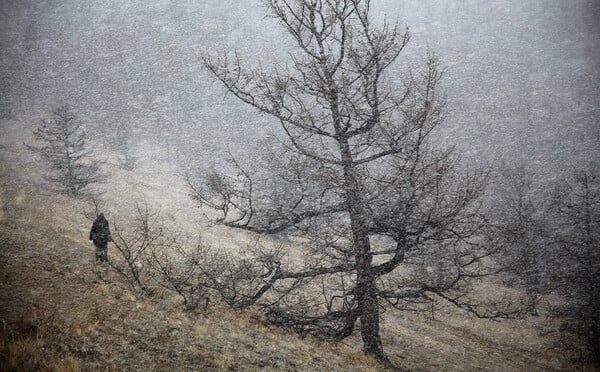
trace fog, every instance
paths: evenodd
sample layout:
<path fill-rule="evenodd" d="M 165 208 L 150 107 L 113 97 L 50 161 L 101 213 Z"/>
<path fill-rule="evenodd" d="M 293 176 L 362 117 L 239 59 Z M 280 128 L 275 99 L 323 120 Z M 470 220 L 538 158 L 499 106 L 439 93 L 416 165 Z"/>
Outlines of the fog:
<path fill-rule="evenodd" d="M 130 147 L 145 141 L 160 145 L 162 156 L 174 161 L 185 159 L 194 167 L 204 167 L 230 152 L 256 154 L 266 133 L 277 127 L 270 120 L 236 101 L 204 71 L 200 60 L 201 54 L 237 51 L 246 64 L 268 66 L 274 61 L 286 62 L 292 43 L 272 18 L 265 17 L 260 1 L 209 0 L 203 1 L 124 1 L 105 0 L 89 2 L 70 0 L 21 1 L 1 0 L 0 5 L 0 113 L 2 120 L 16 120 L 31 128 L 58 105 L 68 104 L 84 124 L 92 145 L 100 147 L 126 137 Z M 527 163 L 552 175 L 577 163 L 597 158 L 600 151 L 600 1 L 582 0 L 411 1 L 373 1 L 373 14 L 376 20 L 397 21 L 411 30 L 412 38 L 408 48 L 395 67 L 398 81 L 409 68 L 417 72 L 430 52 L 438 54 L 445 71 L 443 87 L 447 102 L 447 118 L 439 140 L 445 145 L 456 144 L 467 161 Z"/>
<path fill-rule="evenodd" d="M 297 63 L 294 41 L 258 0 L 0 0 L 0 234 L 1 256 L 0 313 L 7 336 L 0 339 L 9 352 L 20 338 L 13 328 L 32 340 L 34 360 L 55 360 L 35 351 L 37 346 L 80 360 L 85 371 L 105 363 L 119 369 L 181 369 L 205 358 L 217 368 L 242 369 L 247 354 L 260 356 L 256 369 L 303 354 L 322 354 L 321 343 L 281 358 L 283 334 L 253 338 L 279 341 L 272 358 L 256 342 L 239 338 L 248 333 L 245 323 L 230 322 L 235 334 L 212 327 L 224 306 L 238 310 L 253 307 L 271 323 L 315 336 L 317 340 L 351 340 L 353 351 L 363 338 L 363 352 L 385 363 L 390 359 L 404 368 L 421 370 L 458 369 L 559 370 L 600 361 L 599 289 L 600 267 L 600 0 L 428 0 L 316 1 L 306 6 L 298 27 L 292 8 L 279 13 L 282 23 L 300 30 L 296 35 L 313 60 Z M 403 50 L 402 33 L 373 32 L 370 22 L 396 24 L 410 29 L 411 41 Z M 171 303 L 163 290 L 182 297 L 188 326 L 176 310 L 169 326 L 163 321 Z M 278 71 L 282 74 L 235 78 L 236 64 L 223 62 L 225 55 L 242 60 L 243 70 Z M 346 4 L 344 11 L 318 8 L 323 4 Z M 299 363 L 281 369 L 312 369 L 302 358 Z M 221 363 L 218 358 L 230 352 L 236 363 Z M 0 361 L 17 359 L 0 351 Z M 438 58 L 444 79 L 438 85 Z M 234 97 L 246 97 L 256 110 Z M 108 352 L 105 341 L 120 346 Z M 487 323 L 475 318 L 508 320 Z M 209 325 L 203 332 L 197 318 Z M 24 319 L 32 311 L 31 327 Z M 273 135 L 285 138 L 273 144 Z"/>

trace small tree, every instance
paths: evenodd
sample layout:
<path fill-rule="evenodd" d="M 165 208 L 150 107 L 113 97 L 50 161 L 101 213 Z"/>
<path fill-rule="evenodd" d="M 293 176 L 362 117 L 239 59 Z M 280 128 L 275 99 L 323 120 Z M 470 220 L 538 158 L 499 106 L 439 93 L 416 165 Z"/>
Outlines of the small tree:
<path fill-rule="evenodd" d="M 40 125 L 33 131 L 34 137 L 43 144 L 39 146 L 26 145 L 28 149 L 37 153 L 49 163 L 53 173 L 44 178 L 50 182 L 60 184 L 64 193 L 71 196 L 81 196 L 89 185 L 103 181 L 105 177 L 100 173 L 100 162 L 92 158 L 90 150 L 86 150 L 85 139 L 85 134 L 82 130 L 80 124 L 68 107 L 64 106 L 53 111 L 53 117 L 49 119 L 42 119 Z"/>
<path fill-rule="evenodd" d="M 203 268 L 206 267 L 213 267 L 212 263 L 209 258 L 211 256 L 208 249 L 200 244 L 190 247 L 185 246 L 174 237 L 163 246 L 155 247 L 148 252 L 148 264 L 152 270 L 150 273 L 159 285 L 166 289 L 176 293 L 183 299 L 183 304 L 187 310 L 193 310 L 203 303 L 206 307 L 209 301 L 208 284 L 210 280 L 205 274 Z"/>
<path fill-rule="evenodd" d="M 245 70 L 237 56 L 204 57 L 205 66 L 234 96 L 281 123 L 281 135 L 266 168 L 273 174 L 264 181 L 233 161 L 234 173 L 210 172 L 203 185 L 191 184 L 193 199 L 221 213 L 215 220 L 225 225 L 264 234 L 297 235 L 305 253 L 304 264 L 296 265 L 271 258 L 257 267 L 262 284 L 244 305 L 252 305 L 269 293 L 278 292 L 263 303 L 276 323 L 313 329 L 320 336 L 336 340 L 349 336 L 359 322 L 365 352 L 383 361 L 387 360 L 380 337 L 380 312 L 385 304 L 403 309 L 412 304 L 442 299 L 482 317 L 508 316 L 508 311 L 490 311 L 479 306 L 465 294 L 470 280 L 486 275 L 485 258 L 491 254 L 473 238 L 486 225 L 480 213 L 478 200 L 486 183 L 486 173 L 458 172 L 457 158 L 451 150 L 437 150 L 428 144 L 437 126 L 443 122 L 443 101 L 437 91 L 441 75 L 436 57 L 430 56 L 422 74 L 405 74 L 403 83 L 393 84 L 389 68 L 401 54 L 409 39 L 408 32 L 384 22 L 379 28 L 370 20 L 370 0 L 272 0 L 264 2 L 271 15 L 278 20 L 297 47 L 288 66 L 276 66 L 271 71 Z M 321 302 L 310 303 L 310 291 L 301 294 L 290 289 L 299 288 L 299 282 L 321 283 Z"/>
<path fill-rule="evenodd" d="M 133 136 L 131 128 L 125 125 L 119 127 L 116 131 L 116 135 L 112 142 L 115 147 L 118 153 L 118 158 L 119 166 L 125 170 L 132 171 L 136 166 L 138 160 L 134 153 L 134 149 Z"/>
<path fill-rule="evenodd" d="M 109 265 L 125 279 L 131 289 L 135 291 L 138 290 L 147 295 L 152 294 L 152 291 L 146 283 L 144 275 L 149 254 L 153 249 L 165 247 L 165 238 L 166 230 L 163 223 L 158 214 L 150 211 L 148 206 L 145 202 L 143 205 L 136 204 L 135 219 L 131 221 L 123 228 L 117 223 L 113 223 L 113 237 L 112 241 L 116 250 L 116 259 L 109 260 Z"/>

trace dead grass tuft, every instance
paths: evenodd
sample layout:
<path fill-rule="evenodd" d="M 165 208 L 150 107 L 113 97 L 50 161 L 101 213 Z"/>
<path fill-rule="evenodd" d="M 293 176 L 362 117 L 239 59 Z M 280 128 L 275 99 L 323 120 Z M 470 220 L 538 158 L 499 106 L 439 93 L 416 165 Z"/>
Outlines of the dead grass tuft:
<path fill-rule="evenodd" d="M 16 324 L 18 329 L 10 331 L 5 327 L 0 337 L 0 371 L 44 371 L 67 372 L 77 372 L 81 370 L 79 360 L 72 356 L 65 356 L 54 350 L 46 343 L 47 340 L 40 334 L 42 327 L 35 321 L 24 320 Z"/>

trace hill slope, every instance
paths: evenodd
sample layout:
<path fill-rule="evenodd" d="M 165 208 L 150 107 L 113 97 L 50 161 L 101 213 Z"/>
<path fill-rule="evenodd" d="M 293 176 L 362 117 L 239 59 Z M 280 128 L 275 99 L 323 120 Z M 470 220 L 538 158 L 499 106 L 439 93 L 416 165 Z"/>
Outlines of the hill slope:
<path fill-rule="evenodd" d="M 94 266 L 92 245 L 82 237 L 78 227 L 64 227 L 56 223 L 59 217 L 53 213 L 78 202 L 55 196 L 53 206 L 42 196 L 24 195 L 19 191 L 3 188 L 3 215 L 0 221 L 0 319 L 3 323 L 0 365 L 9 370 L 51 370 L 55 368 L 66 370 L 99 370 L 322 370 L 375 369 L 375 363 L 349 347 L 324 344 L 267 325 L 251 313 L 236 313 L 215 302 L 196 312 L 184 312 L 178 301 L 163 292 L 149 298 L 137 298 L 119 284 L 119 280 L 111 268 Z M 20 202 L 25 196 L 30 200 L 25 204 Z"/>
<path fill-rule="evenodd" d="M 38 175 L 44 170 L 19 145 L 28 140 L 26 131 L 16 122 L 2 122 L 0 176 L 0 370 L 357 370 L 382 369 L 374 361 L 362 355 L 359 334 L 337 345 L 323 343 L 268 325 L 258 313 L 233 311 L 213 299 L 207 309 L 185 312 L 178 299 L 159 291 L 152 297 L 135 297 L 110 268 L 95 266 L 92 244 L 86 239 L 91 223 L 84 214 L 94 211 L 89 203 L 64 197 L 46 190 Z M 435 320 L 415 314 L 387 312 L 383 315 L 382 335 L 386 349 L 396 366 L 417 371 L 511 370 L 544 371 L 570 369 L 567 357 L 551 348 L 556 327 L 542 318 L 500 322 L 475 320 L 451 309 L 440 309 Z M 109 219 L 125 221 L 133 199 L 146 200 L 159 207 L 169 223 L 193 235 L 203 221 L 185 194 L 185 184 L 177 174 L 177 167 L 157 161 L 147 149 L 142 149 L 145 155 L 134 173 L 111 168 L 110 183 L 104 187 Z M 230 230 L 203 226 L 203 243 L 216 248 L 243 246 L 249 237 Z M 542 329 L 549 335 L 539 336 Z"/>

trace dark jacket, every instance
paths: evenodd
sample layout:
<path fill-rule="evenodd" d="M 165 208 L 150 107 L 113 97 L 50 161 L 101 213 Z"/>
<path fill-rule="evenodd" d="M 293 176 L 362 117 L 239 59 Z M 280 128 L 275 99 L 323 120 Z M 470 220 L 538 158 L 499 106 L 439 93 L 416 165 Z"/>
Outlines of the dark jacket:
<path fill-rule="evenodd" d="M 89 239 L 93 241 L 96 244 L 105 244 L 112 239 L 110 231 L 108 222 L 102 213 L 100 213 L 93 223 L 90 233 Z"/>

